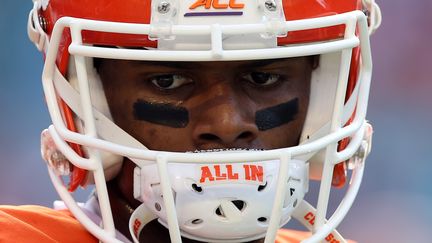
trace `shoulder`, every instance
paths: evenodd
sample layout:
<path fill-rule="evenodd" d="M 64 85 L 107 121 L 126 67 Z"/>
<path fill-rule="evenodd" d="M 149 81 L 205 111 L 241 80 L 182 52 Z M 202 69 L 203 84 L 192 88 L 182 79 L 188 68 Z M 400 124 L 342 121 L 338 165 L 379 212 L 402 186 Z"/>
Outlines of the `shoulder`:
<path fill-rule="evenodd" d="M 296 243 L 300 242 L 308 237 L 312 236 L 311 235 L 311 232 L 300 231 L 294 230 L 284 229 L 280 229 L 278 232 L 275 242 L 276 243 Z M 356 243 L 356 242 L 351 240 L 347 240 L 348 243 Z"/>
<path fill-rule="evenodd" d="M 284 229 L 280 229 L 277 234 L 275 242 L 278 243 L 297 243 L 311 235 L 310 232 L 300 231 Z"/>
<path fill-rule="evenodd" d="M 2 229 L 0 232 L 0 242 L 29 242 L 30 238 L 32 242 L 98 242 L 90 233 L 88 233 L 85 229 L 67 210 L 56 210 L 40 206 L 28 205 L 26 206 L 0 206 L 0 228 Z"/>

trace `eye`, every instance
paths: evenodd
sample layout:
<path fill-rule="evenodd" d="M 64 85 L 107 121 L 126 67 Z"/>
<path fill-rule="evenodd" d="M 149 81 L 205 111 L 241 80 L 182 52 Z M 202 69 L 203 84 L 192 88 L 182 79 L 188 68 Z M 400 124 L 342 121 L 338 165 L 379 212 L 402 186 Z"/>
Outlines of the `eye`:
<path fill-rule="evenodd" d="M 279 74 L 275 74 L 263 72 L 252 72 L 250 73 L 245 75 L 242 77 L 253 84 L 261 86 L 267 86 L 275 83 L 279 81 L 281 77 Z"/>
<path fill-rule="evenodd" d="M 165 74 L 167 75 L 159 75 L 151 78 L 150 81 L 157 87 L 161 89 L 169 90 L 170 89 L 174 89 L 186 84 L 193 82 L 191 79 L 181 75 L 169 74 Z"/>

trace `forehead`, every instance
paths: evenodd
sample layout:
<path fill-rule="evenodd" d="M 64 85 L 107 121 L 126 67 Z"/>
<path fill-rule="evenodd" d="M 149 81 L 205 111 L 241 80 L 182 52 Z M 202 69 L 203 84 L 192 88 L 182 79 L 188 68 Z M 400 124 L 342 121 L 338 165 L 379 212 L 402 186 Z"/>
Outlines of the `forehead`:
<path fill-rule="evenodd" d="M 174 69 L 182 69 L 195 70 L 199 71 L 211 69 L 238 69 L 251 68 L 249 69 L 258 68 L 273 68 L 302 67 L 310 63 L 310 57 L 295 57 L 297 58 L 273 59 L 256 60 L 234 61 L 223 61 L 201 62 L 194 62 L 154 61 L 140 61 L 118 60 L 113 61 L 122 64 L 120 66 L 133 69 L 138 69 L 146 67 L 162 67 Z"/>

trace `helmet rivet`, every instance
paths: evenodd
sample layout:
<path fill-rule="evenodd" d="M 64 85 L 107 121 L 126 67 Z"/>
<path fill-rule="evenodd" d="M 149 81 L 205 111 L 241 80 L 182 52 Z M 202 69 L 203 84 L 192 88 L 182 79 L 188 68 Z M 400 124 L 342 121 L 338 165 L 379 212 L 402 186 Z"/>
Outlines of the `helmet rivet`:
<path fill-rule="evenodd" d="M 267 0 L 265 3 L 265 8 L 266 6 L 267 10 L 272 11 L 276 11 L 277 7 L 277 5 L 275 1 L 273 0 Z"/>
<path fill-rule="evenodd" d="M 164 14 L 170 11 L 170 3 L 166 2 L 162 2 L 158 5 L 158 9 L 157 7 L 159 13 Z"/>
<path fill-rule="evenodd" d="M 39 19 L 38 17 L 39 23 L 42 29 L 46 32 L 47 32 L 47 22 L 45 18 L 43 16 L 39 15 Z"/>

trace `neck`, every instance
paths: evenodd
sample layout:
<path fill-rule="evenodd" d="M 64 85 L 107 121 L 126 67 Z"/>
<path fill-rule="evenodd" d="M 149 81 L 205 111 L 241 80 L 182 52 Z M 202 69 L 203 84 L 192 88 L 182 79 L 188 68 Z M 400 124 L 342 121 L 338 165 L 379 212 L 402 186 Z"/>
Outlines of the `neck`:
<path fill-rule="evenodd" d="M 111 207 L 113 213 L 116 229 L 124 235 L 130 240 L 132 240 L 129 231 L 129 220 L 133 212 L 141 203 L 133 197 L 133 171 L 135 166 L 132 162 L 127 159 L 125 159 L 123 163 L 121 171 L 118 176 L 114 179 L 108 182 L 107 185 Z"/>

